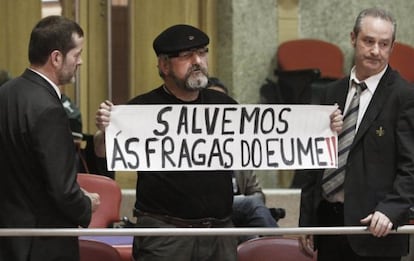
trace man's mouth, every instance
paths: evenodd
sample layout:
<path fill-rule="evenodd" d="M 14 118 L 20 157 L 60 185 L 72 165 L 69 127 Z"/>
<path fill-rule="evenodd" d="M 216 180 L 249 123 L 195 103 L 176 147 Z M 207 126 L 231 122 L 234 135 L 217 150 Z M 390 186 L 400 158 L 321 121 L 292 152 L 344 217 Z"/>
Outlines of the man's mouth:
<path fill-rule="evenodd" d="M 203 73 L 201 69 L 195 69 L 197 70 L 192 70 L 190 74 L 196 75 L 201 74 Z"/>

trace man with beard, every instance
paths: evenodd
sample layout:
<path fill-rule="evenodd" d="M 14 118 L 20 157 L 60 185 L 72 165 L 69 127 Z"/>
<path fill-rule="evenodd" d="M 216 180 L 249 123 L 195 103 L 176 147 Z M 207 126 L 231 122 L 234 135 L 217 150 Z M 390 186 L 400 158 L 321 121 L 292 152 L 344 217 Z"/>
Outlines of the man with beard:
<path fill-rule="evenodd" d="M 136 200 L 134 213 L 137 218 L 136 227 L 187 228 L 233 227 L 231 219 L 233 198 L 232 175 L 232 170 L 216 170 L 212 171 L 139 171 L 136 189 Z M 208 83 L 207 60 L 209 38 L 205 33 L 192 26 L 180 24 L 168 28 L 155 38 L 153 47 L 157 56 L 159 74 L 164 81 L 163 85 L 145 94 L 135 97 L 128 104 L 236 104 L 236 101 L 224 93 L 207 88 Z M 231 261 L 237 260 L 237 238 L 233 236 L 148 236 L 148 237 L 134 237 L 133 254 L 135 260 L 143 261 L 154 260 L 173 260 L 188 261 L 192 260 Z M 98 130 L 94 137 L 95 151 L 98 157 L 105 157 L 105 129 L 110 121 L 112 102 L 106 101 L 101 103 L 96 115 L 96 125 Z M 336 131 L 342 127 L 342 116 L 337 109 L 331 116 L 331 128 Z"/>
<path fill-rule="evenodd" d="M 158 227 L 162 228 L 177 227 L 183 228 L 198 227 L 232 227 L 231 217 L 233 196 L 232 185 L 232 172 L 228 170 L 216 170 L 214 171 L 173 171 L 163 172 L 157 171 L 139 172 L 136 190 L 136 200 L 134 213 L 137 218 L 136 227 Z M 180 24 L 166 29 L 153 41 L 153 47 L 157 56 L 159 74 L 164 81 L 163 85 L 145 94 L 135 97 L 128 104 L 233 104 L 237 102 L 225 94 L 206 88 L 208 82 L 207 67 L 207 62 L 209 38 L 205 33 L 192 26 Z M 236 260 L 236 249 L 237 241 L 235 237 L 220 237 L 216 236 L 200 237 L 167 236 L 169 237 L 150 236 L 150 237 L 134 237 L 133 255 L 136 260 L 232 260 Z M 105 128 L 109 122 L 112 103 L 108 101 L 101 104 L 96 116 L 96 124 L 99 129 L 95 136 L 95 149 L 98 156 L 105 157 L 104 134 Z"/>
<path fill-rule="evenodd" d="M 1 168 L 0 199 L 0 228 L 76 228 L 80 226 L 87 227 L 90 221 L 92 212 L 99 204 L 99 195 L 82 191 L 76 181 L 77 175 L 74 144 L 67 117 L 61 102 L 61 92 L 58 86 L 72 82 L 77 68 L 82 64 L 81 55 L 84 40 L 82 28 L 75 22 L 60 16 L 49 16 L 39 21 L 32 31 L 28 49 L 30 65 L 21 76 L 7 82 L 0 89 L 0 164 Z M 18 236 L 16 237 L 0 237 L 0 260 L 27 261 L 46 260 L 58 260 L 75 261 L 79 260 L 78 237 L 26 237 Z"/>

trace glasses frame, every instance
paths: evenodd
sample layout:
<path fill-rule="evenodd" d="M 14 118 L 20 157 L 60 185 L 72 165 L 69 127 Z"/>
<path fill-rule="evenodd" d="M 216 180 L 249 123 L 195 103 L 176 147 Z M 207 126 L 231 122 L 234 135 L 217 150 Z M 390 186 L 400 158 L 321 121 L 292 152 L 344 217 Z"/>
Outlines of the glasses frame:
<path fill-rule="evenodd" d="M 209 49 L 208 47 L 203 47 L 199 48 L 195 48 L 188 50 L 182 51 L 175 53 L 169 54 L 167 55 L 169 58 L 173 58 L 190 59 L 195 54 L 199 55 L 198 56 L 203 58 L 204 57 L 208 55 Z"/>

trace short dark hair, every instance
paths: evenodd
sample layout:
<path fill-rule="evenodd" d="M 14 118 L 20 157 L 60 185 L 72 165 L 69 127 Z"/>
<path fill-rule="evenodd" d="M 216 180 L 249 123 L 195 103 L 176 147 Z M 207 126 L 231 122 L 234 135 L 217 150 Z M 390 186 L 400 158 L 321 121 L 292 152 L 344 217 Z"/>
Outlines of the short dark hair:
<path fill-rule="evenodd" d="M 29 44 L 29 60 L 31 64 L 41 65 L 45 64 L 49 56 L 54 50 L 58 50 L 65 56 L 69 51 L 75 47 L 75 44 L 72 37 L 75 32 L 79 37 L 83 37 L 84 34 L 82 29 L 76 22 L 61 16 L 48 16 L 39 21 L 33 29 L 31 33 Z"/>
<path fill-rule="evenodd" d="M 368 8 L 361 11 L 357 17 L 354 26 L 353 31 L 356 37 L 357 36 L 361 30 L 362 22 L 363 18 L 368 17 L 372 17 L 379 18 L 383 20 L 388 21 L 393 24 L 393 41 L 395 40 L 396 36 L 397 24 L 395 19 L 391 13 L 383 9 L 375 7 L 371 7 L 373 8 Z"/>

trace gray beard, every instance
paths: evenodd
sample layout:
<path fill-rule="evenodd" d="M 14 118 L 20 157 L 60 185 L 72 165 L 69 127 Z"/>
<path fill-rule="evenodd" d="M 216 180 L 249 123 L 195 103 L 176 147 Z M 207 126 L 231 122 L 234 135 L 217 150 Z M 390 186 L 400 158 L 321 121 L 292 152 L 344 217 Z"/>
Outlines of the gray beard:
<path fill-rule="evenodd" d="M 185 84 L 186 89 L 191 90 L 198 90 L 206 88 L 206 87 L 208 83 L 208 78 L 206 75 L 202 74 L 201 75 L 193 76 L 192 75 L 186 79 Z"/>
<path fill-rule="evenodd" d="M 176 85 L 185 90 L 190 91 L 195 91 L 199 90 L 204 89 L 207 87 L 208 81 L 208 77 L 205 73 L 201 73 L 195 75 L 191 74 L 183 80 L 178 79 L 174 74 L 171 75 Z"/>

